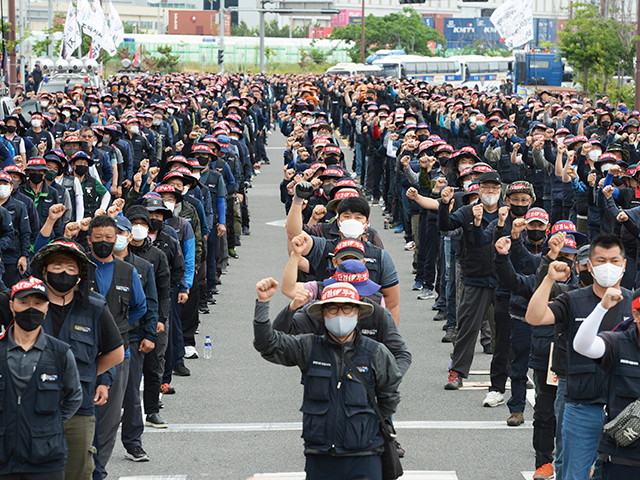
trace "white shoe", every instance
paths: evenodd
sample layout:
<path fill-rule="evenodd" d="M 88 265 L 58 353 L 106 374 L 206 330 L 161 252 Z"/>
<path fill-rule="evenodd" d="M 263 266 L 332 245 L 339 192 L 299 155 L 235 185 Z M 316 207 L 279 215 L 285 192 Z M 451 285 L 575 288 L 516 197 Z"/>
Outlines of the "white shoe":
<path fill-rule="evenodd" d="M 414 241 L 410 241 L 406 243 L 404 249 L 406 251 L 413 251 L 415 248 L 415 243 Z"/>
<path fill-rule="evenodd" d="M 196 348 L 192 346 L 185 346 L 185 354 L 183 358 L 188 359 L 195 359 L 199 358 L 198 355 Z"/>
<path fill-rule="evenodd" d="M 504 405 L 505 403 L 503 394 L 497 391 L 489 391 L 486 396 L 483 402 L 483 407 L 496 407 L 500 405 Z"/>

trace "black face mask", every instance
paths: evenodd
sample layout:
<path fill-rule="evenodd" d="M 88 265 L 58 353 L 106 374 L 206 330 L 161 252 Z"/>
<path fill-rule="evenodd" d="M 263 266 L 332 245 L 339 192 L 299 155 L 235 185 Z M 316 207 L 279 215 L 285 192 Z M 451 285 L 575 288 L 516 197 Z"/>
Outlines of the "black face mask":
<path fill-rule="evenodd" d="M 579 273 L 579 279 L 581 283 L 585 286 L 588 286 L 593 285 L 593 278 L 591 274 L 588 270 L 584 270 Z"/>
<path fill-rule="evenodd" d="M 423 142 L 427 140 L 428 138 L 428 136 L 424 134 L 420 134 L 422 135 L 418 135 L 418 140 L 421 142 Z"/>
<path fill-rule="evenodd" d="M 31 307 L 24 311 L 20 312 L 15 312 L 14 316 L 16 324 L 21 328 L 26 331 L 32 331 L 41 326 L 45 318 L 45 314 L 39 310 L 35 308 Z"/>
<path fill-rule="evenodd" d="M 89 167 L 85 165 L 76 165 L 74 169 L 75 173 L 80 176 L 85 176 L 88 171 Z"/>
<path fill-rule="evenodd" d="M 30 181 L 36 185 L 41 183 L 44 179 L 44 175 L 41 173 L 32 173 L 28 175 L 29 181 Z"/>
<path fill-rule="evenodd" d="M 99 241 L 101 242 L 96 242 L 92 243 L 92 248 L 94 255 L 98 258 L 105 258 L 109 257 L 112 253 L 114 248 L 115 242 Z"/>
<path fill-rule="evenodd" d="M 16 129 L 16 126 L 11 125 L 6 127 L 8 132 L 11 133 L 15 133 Z"/>
<path fill-rule="evenodd" d="M 334 186 L 333 184 L 327 184 L 322 186 L 322 189 L 324 193 L 327 197 L 329 197 L 332 190 L 333 190 Z"/>
<path fill-rule="evenodd" d="M 555 260 L 560 261 L 565 263 L 571 268 L 573 268 L 573 260 L 570 259 L 566 257 L 558 256 L 559 257 Z"/>
<path fill-rule="evenodd" d="M 602 123 L 602 127 L 606 129 L 607 129 L 611 126 L 611 122 L 607 121 L 603 121 Z"/>
<path fill-rule="evenodd" d="M 613 185 L 617 186 L 618 187 L 623 186 L 625 182 L 625 179 L 622 177 L 614 177 L 612 180 Z"/>
<path fill-rule="evenodd" d="M 209 159 L 207 157 L 201 156 L 200 157 L 196 157 L 196 158 L 201 166 L 205 166 L 209 163 Z"/>
<path fill-rule="evenodd" d="M 65 272 L 59 273 L 55 273 L 47 272 L 47 283 L 55 290 L 60 293 L 66 293 L 70 291 L 78 282 L 78 275 L 71 275 Z"/>
<path fill-rule="evenodd" d="M 510 205 L 510 210 L 515 217 L 524 217 L 529 208 L 529 206 L 517 205 Z"/>
<path fill-rule="evenodd" d="M 531 242 L 538 242 L 545 238 L 547 232 L 540 230 L 530 229 L 532 230 L 527 230 L 527 236 Z"/>
<path fill-rule="evenodd" d="M 53 170 L 48 170 L 47 174 L 45 174 L 45 179 L 49 181 L 52 181 L 57 177 L 58 173 L 57 171 Z"/>
<path fill-rule="evenodd" d="M 156 232 L 160 230 L 162 226 L 162 221 L 158 219 L 151 219 L 150 222 L 150 231 L 152 232 Z"/>

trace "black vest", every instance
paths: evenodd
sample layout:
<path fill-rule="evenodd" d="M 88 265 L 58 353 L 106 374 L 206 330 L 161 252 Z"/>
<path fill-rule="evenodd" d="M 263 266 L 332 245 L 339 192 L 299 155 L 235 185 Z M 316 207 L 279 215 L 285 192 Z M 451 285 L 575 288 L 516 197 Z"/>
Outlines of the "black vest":
<path fill-rule="evenodd" d="M 520 166 L 516 164 L 511 164 L 511 154 L 507 152 L 504 145 L 500 147 L 501 153 L 500 158 L 498 164 L 498 171 L 500 175 L 502 182 L 506 184 L 509 184 L 514 182 L 520 180 Z"/>
<path fill-rule="evenodd" d="M 129 337 L 128 333 L 135 325 L 129 324 L 129 305 L 133 295 L 133 286 L 132 277 L 134 267 L 130 264 L 114 257 L 114 265 L 113 278 L 110 289 L 105 296 L 106 302 L 123 338 L 125 351 L 129 345 Z"/>
<path fill-rule="evenodd" d="M 57 472 L 65 469 L 68 451 L 63 427 L 60 407 L 63 399 L 63 389 L 65 359 L 69 346 L 47 335 L 45 348 L 33 374 L 21 396 L 17 395 L 7 363 L 7 350 L 8 340 L 6 336 L 0 340 L 0 475 L 12 473 L 38 473 Z"/>
<path fill-rule="evenodd" d="M 461 263 L 465 277 L 478 278 L 486 277 L 492 274 L 495 255 L 495 249 L 492 242 L 480 247 L 476 247 L 473 240 L 474 218 L 471 204 L 461 208 L 465 208 L 465 220 L 466 226 L 463 227 L 462 243 L 461 247 L 463 252 Z M 490 224 L 483 217 L 480 228 L 484 229 Z"/>
<path fill-rule="evenodd" d="M 380 284 L 382 272 L 381 267 L 382 249 L 366 241 L 363 244 L 365 248 L 365 264 L 369 272 L 370 279 L 374 282 Z M 327 260 L 315 271 L 316 280 L 322 281 L 330 277 L 329 269 L 333 269 L 334 267 L 332 262 L 333 254 L 335 247 L 341 240 L 340 238 L 328 238 L 325 245 L 325 249 L 323 253 L 323 258 Z"/>
<path fill-rule="evenodd" d="M 304 390 L 304 400 L 300 410 L 303 414 L 303 440 L 306 448 L 327 452 L 331 450 L 340 455 L 377 450 L 383 443 L 378 418 L 374 407 L 370 401 L 365 388 L 345 363 L 340 371 L 335 363 L 332 348 L 323 337 L 315 336 L 311 354 L 307 369 L 303 376 Z M 369 383 L 371 390 L 375 392 L 375 381 L 372 366 L 372 355 L 379 344 L 365 337 L 361 337 L 361 342 L 351 359 Z"/>
<path fill-rule="evenodd" d="M 93 217 L 98 209 L 100 205 L 101 198 L 98 194 L 96 188 L 96 184 L 97 180 L 93 177 L 86 173 L 84 182 L 81 182 L 83 191 L 84 205 L 84 211 L 85 217 Z"/>
<path fill-rule="evenodd" d="M 99 351 L 100 322 L 103 310 L 106 305 L 105 298 L 93 291 L 89 291 L 88 302 L 84 302 L 83 294 L 79 292 L 75 293 L 72 306 L 62 326 L 57 338 L 70 345 L 75 358 L 83 391 L 83 400 L 77 414 L 91 416 L 95 414 L 95 406 L 93 402 L 95 394 L 97 375 L 97 362 Z M 53 329 L 50 312 L 48 313 L 43 325 L 44 331 L 48 334 L 53 335 Z"/>
<path fill-rule="evenodd" d="M 591 287 L 566 292 L 570 299 L 570 313 L 566 339 L 567 353 L 566 391 L 565 395 L 566 401 L 587 404 L 605 404 L 605 379 L 602 372 L 593 360 L 577 353 L 573 348 L 573 341 L 579 327 L 600 301 L 595 295 Z M 633 293 L 626 289 L 622 288 L 623 300 L 619 304 L 617 316 L 612 327 L 600 326 L 600 331 L 604 331 L 614 327 L 632 316 L 631 309 Z"/>
<path fill-rule="evenodd" d="M 637 326 L 634 322 L 627 331 L 617 333 L 617 349 L 614 366 L 609 373 L 606 381 L 607 421 L 613 420 L 626 406 L 640 398 L 640 349 Z M 609 455 L 640 460 L 640 441 L 636 441 L 627 447 L 619 447 L 611 436 L 602 431 L 598 448 L 599 452 Z"/>

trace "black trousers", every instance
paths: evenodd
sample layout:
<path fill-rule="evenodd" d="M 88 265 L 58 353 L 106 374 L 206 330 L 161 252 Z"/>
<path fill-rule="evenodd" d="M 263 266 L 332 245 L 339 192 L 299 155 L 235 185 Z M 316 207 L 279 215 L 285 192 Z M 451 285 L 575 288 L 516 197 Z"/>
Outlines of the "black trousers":
<path fill-rule="evenodd" d="M 0 480 L 64 480 L 64 471 L 59 472 L 37 473 L 22 473 L 8 474 L 0 475 Z"/>
<path fill-rule="evenodd" d="M 161 383 L 161 379 L 163 372 L 160 371 L 160 365 L 158 357 L 158 349 L 156 343 L 156 347 L 148 353 L 144 354 L 143 368 L 144 382 L 144 391 L 143 395 L 144 407 L 145 412 L 147 415 L 155 413 L 159 413 L 159 396 Z"/>
<path fill-rule="evenodd" d="M 199 324 L 199 314 L 198 310 L 199 306 L 199 287 L 198 274 L 196 274 L 192 287 L 190 290 L 187 302 L 182 305 L 182 314 L 181 318 L 182 322 L 182 331 L 184 346 L 195 346 L 195 333 Z"/>
<path fill-rule="evenodd" d="M 547 384 L 547 371 L 534 369 L 533 371 L 536 390 L 536 402 L 534 408 L 533 419 L 533 445 L 536 457 L 536 469 L 543 465 L 554 461 L 555 434 L 556 430 L 556 418 L 554 409 L 557 387 Z"/>
<path fill-rule="evenodd" d="M 490 371 L 491 384 L 490 391 L 497 391 L 504 394 L 509 371 L 509 354 L 511 342 L 511 317 L 509 314 L 510 295 L 506 296 L 498 293 L 495 298 L 494 311 L 495 328 L 493 357 L 491 362 Z"/>
<path fill-rule="evenodd" d="M 341 456 L 319 455 L 306 455 L 306 462 L 305 466 L 306 480 L 382 480 L 382 464 L 380 455 L 360 456 Z"/>

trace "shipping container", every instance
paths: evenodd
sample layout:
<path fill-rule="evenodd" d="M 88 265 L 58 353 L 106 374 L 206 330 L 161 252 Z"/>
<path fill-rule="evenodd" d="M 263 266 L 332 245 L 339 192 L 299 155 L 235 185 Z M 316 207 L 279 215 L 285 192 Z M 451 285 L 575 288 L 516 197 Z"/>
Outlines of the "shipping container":
<path fill-rule="evenodd" d="M 534 20 L 534 31 L 536 36 L 535 41 L 536 45 L 541 46 L 544 42 L 548 42 L 555 43 L 557 39 L 557 20 L 552 18 L 538 18 Z"/>
<path fill-rule="evenodd" d="M 463 42 L 467 42 L 472 43 L 475 38 L 475 18 L 450 18 L 445 20 L 444 25 L 444 36 L 448 41 Z"/>
<path fill-rule="evenodd" d="M 313 39 L 322 39 L 327 38 L 332 34 L 333 27 L 310 27 L 308 30 L 308 38 Z"/>
<path fill-rule="evenodd" d="M 168 19 L 168 33 L 176 35 L 194 35 L 219 36 L 219 22 L 220 16 L 218 11 L 197 11 L 189 10 L 185 11 L 175 10 L 169 10 Z M 225 31 L 228 36 L 231 32 L 231 12 L 225 12 Z"/>
<path fill-rule="evenodd" d="M 476 36 L 478 40 L 484 43 L 494 44 L 499 42 L 500 38 L 500 35 L 491 21 L 489 17 L 482 17 L 476 19 Z"/>
<path fill-rule="evenodd" d="M 348 10 L 340 10 L 340 13 L 331 17 L 330 24 L 331 27 L 342 27 L 354 22 L 350 22 L 350 17 L 355 16 L 361 17 L 361 10 Z"/>
<path fill-rule="evenodd" d="M 424 25 L 430 28 L 434 28 L 435 22 L 434 23 L 434 18 L 430 16 L 423 16 L 422 21 Z"/>

